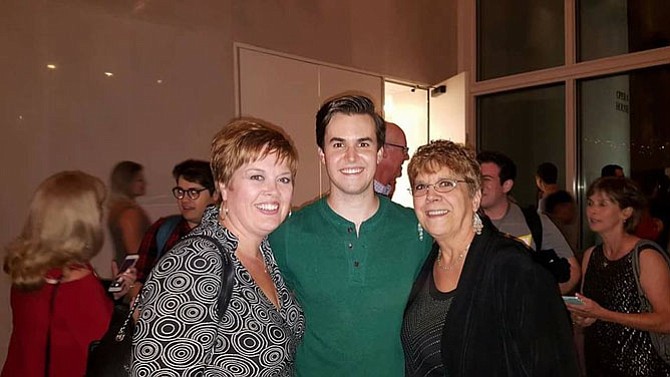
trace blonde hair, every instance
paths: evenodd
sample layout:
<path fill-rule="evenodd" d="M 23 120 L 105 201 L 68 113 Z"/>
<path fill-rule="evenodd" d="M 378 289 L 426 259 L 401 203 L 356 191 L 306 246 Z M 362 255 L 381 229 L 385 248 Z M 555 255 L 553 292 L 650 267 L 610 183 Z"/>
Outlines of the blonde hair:
<path fill-rule="evenodd" d="M 456 174 L 461 175 L 468 185 L 470 197 L 473 197 L 481 188 L 481 169 L 479 164 L 476 159 L 474 150 L 463 144 L 445 140 L 435 140 L 418 148 L 417 152 L 412 157 L 408 166 L 408 174 L 412 188 L 415 180 L 419 173 L 435 173 L 444 167 L 449 169 Z"/>
<path fill-rule="evenodd" d="M 262 159 L 271 154 L 276 154 L 279 162 L 286 162 L 294 179 L 297 172 L 297 152 L 290 140 L 278 128 L 260 120 L 247 118 L 232 121 L 214 136 L 211 149 L 211 167 L 215 182 L 220 182 L 228 186 L 234 172 L 245 164 Z"/>
<path fill-rule="evenodd" d="M 80 171 L 64 171 L 50 176 L 38 186 L 31 202 L 27 219 L 19 236 L 7 246 L 7 255 L 4 262 L 4 270 L 10 275 L 12 283 L 22 289 L 37 289 L 43 284 L 45 275 L 49 269 L 61 268 L 74 263 L 86 263 L 99 252 L 103 242 L 102 223 L 102 204 L 105 198 L 105 187 L 102 180 Z"/>
<path fill-rule="evenodd" d="M 137 175 L 143 171 L 143 166 L 140 164 L 133 161 L 121 161 L 114 166 L 110 175 L 110 185 L 111 191 L 114 197 L 133 199 L 134 197 L 131 187 L 133 182 Z"/>

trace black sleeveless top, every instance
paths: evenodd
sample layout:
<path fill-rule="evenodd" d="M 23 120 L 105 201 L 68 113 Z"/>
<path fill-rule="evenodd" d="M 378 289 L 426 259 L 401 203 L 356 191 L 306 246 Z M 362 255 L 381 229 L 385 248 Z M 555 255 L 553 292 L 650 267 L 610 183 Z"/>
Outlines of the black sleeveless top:
<path fill-rule="evenodd" d="M 614 323 L 599 320 L 584 329 L 584 349 L 587 373 L 589 377 L 600 376 L 614 377 L 619 376 L 670 376 L 670 366 L 663 361 L 654 349 L 648 332 Z M 641 313 L 641 307 L 632 266 L 632 251 L 616 261 L 607 260 L 603 252 L 602 245 L 597 245 L 592 252 L 584 279 L 583 294 L 608 310 L 626 313 Z"/>

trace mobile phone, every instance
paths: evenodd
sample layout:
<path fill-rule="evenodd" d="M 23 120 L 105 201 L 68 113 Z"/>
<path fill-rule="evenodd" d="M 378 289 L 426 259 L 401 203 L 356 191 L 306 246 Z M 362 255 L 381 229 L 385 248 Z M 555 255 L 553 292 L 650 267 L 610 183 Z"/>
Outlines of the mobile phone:
<path fill-rule="evenodd" d="M 566 303 L 574 305 L 582 305 L 585 303 L 578 298 L 579 297 L 573 296 L 562 296 L 563 301 Z"/>
<path fill-rule="evenodd" d="M 128 269 L 134 266 L 137 262 L 139 258 L 139 254 L 128 254 L 125 258 L 119 270 L 119 274 L 124 272 Z M 114 293 L 118 292 L 122 290 L 122 285 L 123 279 L 119 278 L 111 283 L 107 292 Z"/>

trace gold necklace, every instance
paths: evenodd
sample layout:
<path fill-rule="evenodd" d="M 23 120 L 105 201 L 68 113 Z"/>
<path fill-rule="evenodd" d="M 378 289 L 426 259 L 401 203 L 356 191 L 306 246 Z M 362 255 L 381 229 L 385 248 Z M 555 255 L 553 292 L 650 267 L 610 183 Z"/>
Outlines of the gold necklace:
<path fill-rule="evenodd" d="M 465 254 L 468 250 L 471 244 L 467 244 L 469 245 L 457 256 L 456 260 L 449 264 L 443 263 L 442 260 L 442 251 L 440 250 L 438 255 L 437 262 L 438 268 L 445 271 L 449 271 L 455 267 L 459 262 L 463 260 Z"/>

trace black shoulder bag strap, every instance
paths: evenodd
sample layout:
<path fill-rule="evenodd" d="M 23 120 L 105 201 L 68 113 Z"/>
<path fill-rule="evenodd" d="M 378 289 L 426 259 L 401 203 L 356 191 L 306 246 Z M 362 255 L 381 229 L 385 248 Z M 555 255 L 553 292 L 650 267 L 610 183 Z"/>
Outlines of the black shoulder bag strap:
<path fill-rule="evenodd" d="M 224 246 L 216 239 L 210 236 L 204 235 L 190 235 L 183 238 L 182 241 L 191 238 L 199 238 L 204 239 L 214 244 L 217 248 L 222 259 L 222 281 L 221 290 L 218 297 L 218 304 L 217 311 L 219 315 L 219 318 L 222 318 L 226 310 L 231 298 L 234 282 L 234 268 L 232 259 L 225 250 Z"/>
<path fill-rule="evenodd" d="M 535 250 L 538 251 L 542 250 L 542 243 L 543 239 L 542 235 L 543 231 L 540 215 L 536 211 L 534 207 L 521 208 L 526 222 L 531 232 L 532 237 L 535 244 Z"/>
<path fill-rule="evenodd" d="M 228 256 L 220 242 L 210 236 L 200 235 L 185 236 L 183 240 L 190 238 L 202 238 L 214 243 L 222 256 L 223 265 L 222 272 L 222 288 L 218 297 L 217 312 L 220 318 L 222 317 L 226 310 L 232 294 L 234 279 L 233 263 L 230 257 Z M 119 342 L 123 340 L 126 335 L 126 329 L 129 324 L 133 314 L 138 305 L 141 300 L 144 287 L 142 287 L 125 320 L 118 332 L 115 339 Z"/>

